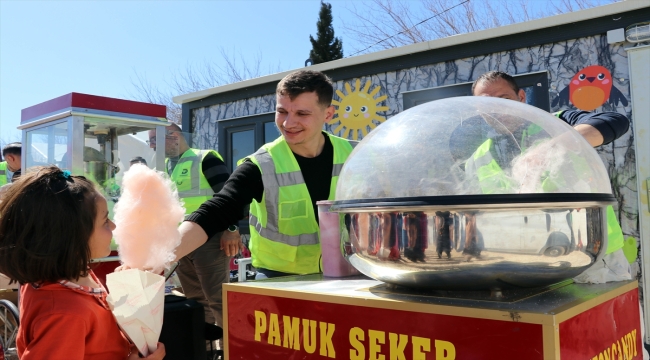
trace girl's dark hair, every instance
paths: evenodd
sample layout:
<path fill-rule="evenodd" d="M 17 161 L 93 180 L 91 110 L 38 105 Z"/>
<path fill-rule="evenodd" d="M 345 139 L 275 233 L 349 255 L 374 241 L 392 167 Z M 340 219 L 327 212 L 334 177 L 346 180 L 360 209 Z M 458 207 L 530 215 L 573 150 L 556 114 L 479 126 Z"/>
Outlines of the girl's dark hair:
<path fill-rule="evenodd" d="M 96 196 L 100 196 L 92 182 L 81 176 L 72 176 L 53 166 L 32 168 L 15 182 L 4 195 L 0 204 L 0 271 L 11 279 L 22 284 L 27 283 L 52 282 L 67 280 L 76 281 L 79 277 L 87 275 L 90 262 L 90 253 L 89 240 L 93 231 L 96 214 Z"/>

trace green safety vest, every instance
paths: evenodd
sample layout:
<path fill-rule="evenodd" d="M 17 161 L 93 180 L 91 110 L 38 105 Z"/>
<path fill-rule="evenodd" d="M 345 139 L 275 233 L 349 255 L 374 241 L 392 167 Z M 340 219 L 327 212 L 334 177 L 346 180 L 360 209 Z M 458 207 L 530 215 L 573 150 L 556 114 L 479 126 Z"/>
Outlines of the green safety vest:
<path fill-rule="evenodd" d="M 264 190 L 261 202 L 253 201 L 250 208 L 250 248 L 252 255 L 252 266 L 294 274 L 320 273 L 321 247 L 319 237 L 319 227 L 314 213 L 313 204 L 297 161 L 283 136 L 263 146 L 249 158 L 261 171 Z M 334 199 L 338 177 L 344 163 L 352 150 L 352 146 L 348 140 L 327 133 L 334 148 L 332 177 L 330 185 L 329 200 Z"/>
<path fill-rule="evenodd" d="M 490 150 L 493 145 L 493 139 L 488 139 L 478 148 L 466 163 L 465 167 L 466 171 L 471 169 L 475 172 L 478 179 L 481 190 L 484 194 L 499 194 L 510 193 L 514 186 L 514 182 L 504 172 L 493 157 Z M 610 204 L 607 208 L 608 243 L 606 253 L 609 254 L 623 247 L 624 243 L 624 236 L 612 206 Z M 547 178 L 542 181 L 542 189 L 548 192 L 558 187 L 556 184 L 561 183 L 563 179 L 554 178 L 554 179 Z M 582 158 L 570 154 L 574 170 L 581 173 L 587 167 Z"/>
<path fill-rule="evenodd" d="M 4 185 L 8 183 L 6 175 L 7 164 L 6 161 L 2 161 L 4 162 L 0 162 L 0 186 Z"/>
<path fill-rule="evenodd" d="M 179 197 L 183 199 L 187 215 L 198 209 L 202 203 L 211 198 L 215 194 L 202 171 L 202 162 L 205 156 L 211 153 L 223 161 L 223 159 L 219 153 L 213 150 L 200 150 L 191 148 L 184 152 L 170 175 L 171 180 L 175 182 L 178 191 Z M 166 169 L 169 159 L 165 159 Z"/>
<path fill-rule="evenodd" d="M 492 156 L 490 151 L 493 146 L 493 139 L 488 139 L 477 149 L 467 161 L 465 165 L 466 172 L 473 171 L 477 176 L 481 190 L 483 194 L 510 193 L 515 186 L 515 182 L 506 175 L 500 166 Z"/>

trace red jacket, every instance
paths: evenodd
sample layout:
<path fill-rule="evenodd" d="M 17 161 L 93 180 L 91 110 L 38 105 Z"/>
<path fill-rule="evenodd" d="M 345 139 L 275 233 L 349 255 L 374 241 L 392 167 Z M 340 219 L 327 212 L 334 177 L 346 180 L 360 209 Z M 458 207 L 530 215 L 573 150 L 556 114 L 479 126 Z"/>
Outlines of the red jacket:
<path fill-rule="evenodd" d="M 106 293 L 92 293 L 83 289 L 73 289 L 58 283 L 47 283 L 37 288 L 30 284 L 20 286 L 20 325 L 17 340 L 18 353 L 21 360 L 37 359 L 64 360 L 82 359 L 87 360 L 107 360 L 126 359 L 130 350 L 130 345 L 118 327 L 117 323 L 106 302 Z"/>

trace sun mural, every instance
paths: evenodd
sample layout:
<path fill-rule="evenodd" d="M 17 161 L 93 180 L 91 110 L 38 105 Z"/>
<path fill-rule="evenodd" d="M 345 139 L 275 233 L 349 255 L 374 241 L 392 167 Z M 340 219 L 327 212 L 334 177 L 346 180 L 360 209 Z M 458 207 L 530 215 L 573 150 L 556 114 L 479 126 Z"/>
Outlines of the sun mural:
<path fill-rule="evenodd" d="M 373 122 L 374 119 L 380 123 L 386 120 L 385 117 L 378 115 L 377 112 L 389 110 L 389 107 L 378 105 L 387 98 L 386 94 L 374 99 L 374 96 L 381 90 L 381 86 L 377 86 L 369 93 L 368 91 L 371 85 L 371 80 L 367 81 L 361 90 L 361 80 L 356 79 L 354 92 L 348 82 L 344 84 L 347 95 L 336 89 L 336 93 L 341 100 L 339 101 L 333 100 L 331 104 L 338 106 L 333 121 L 339 120 L 340 124 L 332 132 L 338 134 L 341 130 L 345 130 L 342 136 L 344 138 L 348 138 L 351 132 L 354 140 L 359 139 L 359 130 L 364 138 L 369 132 L 378 125 Z"/>

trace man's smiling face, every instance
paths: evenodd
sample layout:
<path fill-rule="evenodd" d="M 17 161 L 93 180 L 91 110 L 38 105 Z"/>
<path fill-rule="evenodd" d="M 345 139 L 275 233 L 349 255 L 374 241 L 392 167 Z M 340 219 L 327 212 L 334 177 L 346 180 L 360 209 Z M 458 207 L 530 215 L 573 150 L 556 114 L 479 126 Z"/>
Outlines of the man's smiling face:
<path fill-rule="evenodd" d="M 315 92 L 306 92 L 296 96 L 292 101 L 288 95 L 276 96 L 277 102 L 275 120 L 276 125 L 281 133 L 284 137 L 289 146 L 296 145 L 304 145 L 316 141 L 322 136 L 321 132 L 324 124 L 332 118 L 334 111 L 332 106 L 325 107 L 318 103 L 318 97 Z"/>

